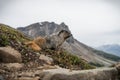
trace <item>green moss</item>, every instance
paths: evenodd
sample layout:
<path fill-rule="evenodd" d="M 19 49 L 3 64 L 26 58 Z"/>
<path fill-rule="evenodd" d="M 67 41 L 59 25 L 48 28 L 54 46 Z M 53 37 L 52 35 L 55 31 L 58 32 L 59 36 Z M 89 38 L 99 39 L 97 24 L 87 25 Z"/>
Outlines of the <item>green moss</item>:
<path fill-rule="evenodd" d="M 104 67 L 104 65 L 102 64 L 90 62 L 89 64 L 97 67 Z"/>
<path fill-rule="evenodd" d="M 0 24 L 0 36 L 2 36 L 7 39 L 9 39 L 6 41 L 10 41 L 11 40 L 23 42 L 27 40 L 31 40 L 18 31 L 6 25 L 2 24 Z"/>
<path fill-rule="evenodd" d="M 9 45 L 8 37 L 7 37 L 3 35 L 1 35 L 0 38 L 0 44 L 1 46 L 5 46 Z"/>
<path fill-rule="evenodd" d="M 48 55 L 52 55 L 50 56 L 54 59 L 54 63 L 64 68 L 75 69 L 92 69 L 96 67 L 92 66 L 86 62 L 86 61 L 82 59 L 77 56 L 71 54 L 65 51 L 61 50 L 62 51 L 47 50 L 46 49 L 46 54 Z"/>

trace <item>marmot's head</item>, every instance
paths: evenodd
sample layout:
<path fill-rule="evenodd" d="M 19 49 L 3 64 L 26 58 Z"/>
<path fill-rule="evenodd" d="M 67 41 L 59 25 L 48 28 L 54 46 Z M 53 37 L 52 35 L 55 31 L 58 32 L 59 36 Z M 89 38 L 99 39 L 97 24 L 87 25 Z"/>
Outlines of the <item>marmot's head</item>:
<path fill-rule="evenodd" d="M 58 34 L 58 36 L 62 37 L 63 39 L 64 37 L 64 41 L 65 40 L 71 36 L 73 35 L 69 32 L 65 30 L 61 30 Z"/>

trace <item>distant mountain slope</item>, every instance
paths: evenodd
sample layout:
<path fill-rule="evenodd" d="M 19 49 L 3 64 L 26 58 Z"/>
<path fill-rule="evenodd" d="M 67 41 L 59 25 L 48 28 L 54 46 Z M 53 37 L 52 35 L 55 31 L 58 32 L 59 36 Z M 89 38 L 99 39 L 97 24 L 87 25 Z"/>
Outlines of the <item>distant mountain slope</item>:
<path fill-rule="evenodd" d="M 116 60 L 110 60 L 112 59 L 99 55 L 98 55 L 100 52 L 101 54 L 105 54 L 105 52 L 96 51 L 99 52 L 99 53 L 98 54 L 94 51 L 94 49 L 90 47 L 89 47 L 84 44 L 80 42 L 73 38 L 75 37 L 71 36 L 70 38 L 65 41 L 67 42 L 64 42 L 64 43 L 61 47 L 67 50 L 69 53 L 77 55 L 80 57 L 81 57 L 91 63 L 91 62 L 94 63 L 98 63 L 102 65 L 108 66 L 116 62 L 114 61 Z M 47 22 L 35 23 L 25 27 L 20 27 L 17 29 L 21 31 L 27 35 L 28 35 L 34 38 L 39 36 L 43 36 L 44 38 L 44 36 L 58 33 L 60 30 L 66 30 L 70 32 L 69 28 L 68 27 L 68 26 L 63 23 L 59 24 L 57 24 L 53 22 L 49 22 L 45 21 Z M 116 58 L 120 60 L 119 56 L 118 58 L 117 56 Z"/>
<path fill-rule="evenodd" d="M 119 56 L 120 56 L 120 45 L 114 44 L 110 45 L 104 45 L 96 48 L 96 49 L 104 51 L 108 53 L 113 54 Z"/>

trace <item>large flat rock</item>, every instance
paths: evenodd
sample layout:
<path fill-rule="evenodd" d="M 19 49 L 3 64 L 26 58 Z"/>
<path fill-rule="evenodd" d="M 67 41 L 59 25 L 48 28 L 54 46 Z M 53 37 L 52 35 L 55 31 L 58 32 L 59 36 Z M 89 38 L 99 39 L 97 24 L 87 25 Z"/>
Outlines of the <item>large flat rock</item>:
<path fill-rule="evenodd" d="M 117 77 L 118 73 L 116 68 L 99 68 L 101 69 L 86 70 L 78 71 L 80 70 L 76 71 L 71 71 L 67 69 L 58 69 L 44 70 L 44 72 L 48 73 L 47 76 L 46 74 L 42 80 L 118 80 Z"/>
<path fill-rule="evenodd" d="M 15 77 L 13 78 L 16 78 L 11 80 L 119 80 L 118 78 L 119 74 L 118 76 L 118 71 L 116 67 L 108 68 L 102 68 L 87 70 L 75 70 L 71 71 L 71 70 L 58 67 L 54 68 L 52 68 L 56 66 L 47 66 L 49 67 L 37 68 L 35 70 L 23 71 L 19 73 L 16 73 Z"/>

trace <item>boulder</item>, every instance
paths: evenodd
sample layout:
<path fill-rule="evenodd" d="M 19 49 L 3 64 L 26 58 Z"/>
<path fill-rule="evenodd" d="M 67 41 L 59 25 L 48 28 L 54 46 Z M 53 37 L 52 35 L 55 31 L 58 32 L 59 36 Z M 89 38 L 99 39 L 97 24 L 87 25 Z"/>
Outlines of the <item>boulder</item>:
<path fill-rule="evenodd" d="M 118 77 L 119 76 L 116 68 L 115 67 L 111 68 L 102 68 L 87 70 L 76 70 L 70 71 L 69 69 L 59 68 L 54 69 L 52 68 L 50 69 L 43 67 L 41 71 L 41 69 L 35 69 L 29 70 L 25 71 L 27 70 L 21 72 L 20 70 L 20 72 L 16 72 L 13 77 L 14 79 L 11 80 L 119 80 Z"/>
<path fill-rule="evenodd" d="M 53 59 L 49 57 L 42 54 L 41 54 L 39 58 L 40 60 L 45 62 L 47 64 L 51 65 L 53 63 Z"/>
<path fill-rule="evenodd" d="M 7 47 L 0 47 L 0 62 L 5 63 L 18 63 L 22 62 L 21 54 L 16 50 L 9 46 Z"/>
<path fill-rule="evenodd" d="M 116 69 L 117 68 L 98 68 L 100 69 L 85 70 L 70 71 L 67 69 L 58 69 L 44 70 L 44 72 L 49 73 L 47 74 L 41 79 L 44 80 L 118 80 L 118 73 Z"/>

